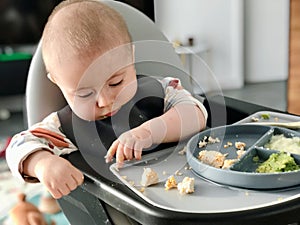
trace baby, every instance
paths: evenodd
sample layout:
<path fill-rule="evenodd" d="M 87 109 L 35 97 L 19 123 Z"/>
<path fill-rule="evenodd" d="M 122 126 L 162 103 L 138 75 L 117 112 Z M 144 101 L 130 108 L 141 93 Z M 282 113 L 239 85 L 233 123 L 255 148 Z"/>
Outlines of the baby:
<path fill-rule="evenodd" d="M 137 75 L 134 66 L 134 46 L 123 18 L 114 10 L 99 1 L 85 0 L 72 0 L 63 2 L 56 7 L 50 16 L 44 30 L 42 37 L 42 54 L 48 74 L 48 78 L 60 88 L 67 102 L 69 111 L 77 116 L 80 121 L 87 122 L 94 121 L 98 124 L 109 124 L 111 130 L 113 130 L 115 118 L 123 114 L 125 109 L 135 104 L 141 113 L 131 119 L 130 126 L 121 128 L 122 132 L 115 132 L 105 144 L 107 152 L 105 162 L 111 162 L 115 156 L 117 162 L 121 167 L 124 160 L 141 159 L 143 149 L 162 143 L 175 142 L 188 137 L 202 130 L 206 125 L 207 113 L 203 105 L 181 86 L 180 81 L 176 78 L 164 78 L 160 80 Z M 41 122 L 14 136 L 7 150 L 7 161 L 13 174 L 29 182 L 41 182 L 55 199 L 68 194 L 83 182 L 83 174 L 68 161 L 59 156 L 79 150 L 78 145 L 62 128 L 62 114 L 58 111 L 49 115 Z M 159 104 L 147 108 L 147 97 L 144 104 L 136 103 L 137 95 L 141 93 L 146 96 L 150 96 L 153 91 L 161 93 L 162 101 L 158 100 Z M 100 128 L 99 135 L 102 136 Z M 102 159 L 98 159 L 100 164 Z"/>

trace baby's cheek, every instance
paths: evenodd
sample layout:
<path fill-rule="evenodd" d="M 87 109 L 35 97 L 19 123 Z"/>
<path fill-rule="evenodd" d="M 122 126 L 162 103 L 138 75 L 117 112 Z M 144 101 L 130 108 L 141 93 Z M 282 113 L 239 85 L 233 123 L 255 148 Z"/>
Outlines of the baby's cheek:
<path fill-rule="evenodd" d="M 70 106 L 73 112 L 80 118 L 84 120 L 86 120 L 91 121 L 95 119 L 95 102 L 94 104 L 89 102 L 90 103 L 79 103 L 71 105 Z"/>
<path fill-rule="evenodd" d="M 116 97 L 116 102 L 121 102 L 119 103 L 125 104 L 133 98 L 137 90 L 137 86 L 136 83 L 132 83 L 126 86 L 122 89 L 120 91 Z"/>

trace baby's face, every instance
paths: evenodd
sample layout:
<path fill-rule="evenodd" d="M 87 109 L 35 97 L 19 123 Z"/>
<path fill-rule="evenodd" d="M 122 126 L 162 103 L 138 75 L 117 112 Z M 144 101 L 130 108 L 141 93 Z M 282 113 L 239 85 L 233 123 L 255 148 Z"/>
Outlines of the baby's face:
<path fill-rule="evenodd" d="M 55 70 L 54 80 L 63 93 L 68 103 L 76 115 L 85 120 L 97 120 L 112 116 L 118 112 L 122 106 L 132 99 L 136 92 L 137 88 L 136 72 L 134 67 L 132 54 L 128 54 L 128 48 L 126 49 L 115 49 L 91 60 L 81 60 L 83 59 L 71 60 L 58 67 Z"/>

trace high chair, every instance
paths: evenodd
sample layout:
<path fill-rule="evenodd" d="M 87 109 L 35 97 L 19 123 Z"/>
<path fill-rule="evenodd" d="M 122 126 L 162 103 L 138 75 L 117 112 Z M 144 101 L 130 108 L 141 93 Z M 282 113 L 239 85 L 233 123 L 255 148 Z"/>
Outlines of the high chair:
<path fill-rule="evenodd" d="M 156 76 L 166 76 L 179 77 L 185 88 L 191 90 L 190 80 L 184 71 L 183 66 L 178 56 L 175 52 L 173 46 L 156 26 L 152 20 L 136 9 L 126 4 L 116 1 L 102 1 L 106 4 L 118 11 L 124 17 L 129 29 L 135 49 L 135 63 L 137 74 Z M 48 79 L 42 57 L 41 50 L 41 42 L 40 42 L 32 59 L 29 71 L 26 90 L 26 112 L 28 127 L 40 121 L 52 112 L 59 110 L 67 104 L 60 90 Z M 58 200 L 67 218 L 72 225 L 79 224 L 122 224 L 122 225 L 136 223 L 128 219 L 129 215 L 125 216 L 117 210 L 110 207 L 110 203 L 99 199 L 96 196 L 85 191 L 85 187 L 90 185 L 89 174 L 84 178 L 87 182 L 68 196 Z M 87 165 L 83 165 L 90 173 L 97 177 L 98 175 L 93 172 Z M 76 160 L 79 170 L 83 163 L 78 159 Z M 102 163 L 105 164 L 103 159 L 99 159 Z"/>

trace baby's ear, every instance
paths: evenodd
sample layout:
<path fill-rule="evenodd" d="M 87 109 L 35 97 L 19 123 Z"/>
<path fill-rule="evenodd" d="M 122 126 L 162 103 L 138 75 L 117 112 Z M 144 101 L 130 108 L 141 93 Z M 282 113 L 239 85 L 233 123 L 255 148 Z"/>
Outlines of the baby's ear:
<path fill-rule="evenodd" d="M 49 73 L 47 73 L 47 78 L 52 82 L 55 84 L 56 83 L 54 77 Z"/>

